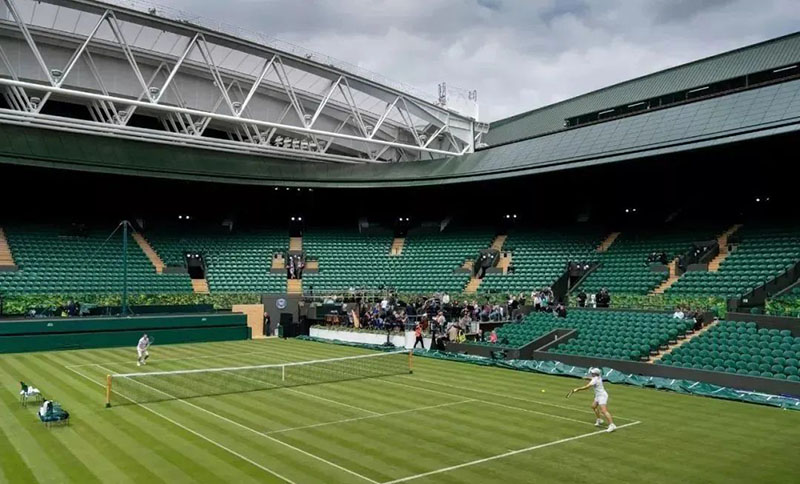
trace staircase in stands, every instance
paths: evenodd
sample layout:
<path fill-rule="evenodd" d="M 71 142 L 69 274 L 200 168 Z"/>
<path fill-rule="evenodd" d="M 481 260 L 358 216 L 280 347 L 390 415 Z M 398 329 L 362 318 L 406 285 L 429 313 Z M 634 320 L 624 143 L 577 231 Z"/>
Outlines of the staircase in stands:
<path fill-rule="evenodd" d="M 210 292 L 207 280 L 205 279 L 192 279 L 192 284 L 193 292 L 197 294 L 209 294 Z"/>
<path fill-rule="evenodd" d="M 289 248 L 290 251 L 299 251 L 303 250 L 303 248 L 302 237 L 290 237 L 290 241 Z"/>
<path fill-rule="evenodd" d="M 472 276 L 464 291 L 468 294 L 475 294 L 480 286 L 482 279 Z M 490 249 L 501 251 L 507 238 L 507 234 L 498 234 L 493 240 L 490 246 Z M 498 267 L 502 268 L 504 274 L 506 273 L 511 260 L 511 255 L 510 252 L 505 256 L 501 253 Z M 472 272 L 474 265 L 474 260 L 466 260 L 462 266 L 462 268 L 467 268 Z"/>
<path fill-rule="evenodd" d="M 133 232 L 132 236 L 139 246 L 149 259 L 158 274 L 162 274 L 165 266 L 163 261 L 150 244 L 140 232 Z"/>
<path fill-rule="evenodd" d="M 3 228 L 0 227 L 0 266 L 5 267 L 16 268 L 15 262 Z"/>
<path fill-rule="evenodd" d="M 601 244 L 597 247 L 596 252 L 606 252 L 611 246 L 621 233 L 622 232 L 611 232 Z"/>
<path fill-rule="evenodd" d="M 652 357 L 648 361 L 648 363 L 654 363 L 663 358 L 663 356 L 672 352 L 689 341 L 699 336 L 712 328 L 718 324 L 719 320 L 715 320 L 700 329 L 690 334 L 686 335 L 683 339 L 679 339 L 675 344 L 670 345 L 667 349 Z"/>
<path fill-rule="evenodd" d="M 470 279 L 470 280 L 465 289 L 465 293 L 469 294 L 473 294 L 477 293 L 478 287 L 480 286 L 482 279 L 480 279 L 474 276 L 473 275 Z"/>
<path fill-rule="evenodd" d="M 495 237 L 495 238 L 492 243 L 490 248 L 494 250 L 501 251 L 505 242 L 506 241 L 508 236 L 505 234 L 500 234 Z"/>
<path fill-rule="evenodd" d="M 390 251 L 390 255 L 395 256 L 402 255 L 403 247 L 404 249 L 405 238 L 401 237 L 394 237 Z"/>
<path fill-rule="evenodd" d="M 302 294 L 302 279 L 287 279 L 287 294 Z"/>
<path fill-rule="evenodd" d="M 708 265 L 708 272 L 717 272 L 723 261 L 727 258 L 730 253 L 728 246 L 728 238 L 742 227 L 742 224 L 735 224 L 720 235 L 717 239 L 719 246 L 719 254 L 710 261 Z"/>
<path fill-rule="evenodd" d="M 287 294 L 302 294 L 302 279 L 287 279 Z M 302 236 L 298 237 L 290 237 L 289 251 L 303 251 L 303 241 Z"/>
<path fill-rule="evenodd" d="M 669 271 L 669 277 L 651 292 L 651 294 L 662 294 L 676 282 L 681 277 L 677 273 L 677 267 L 678 259 L 674 258 L 668 265 Z"/>

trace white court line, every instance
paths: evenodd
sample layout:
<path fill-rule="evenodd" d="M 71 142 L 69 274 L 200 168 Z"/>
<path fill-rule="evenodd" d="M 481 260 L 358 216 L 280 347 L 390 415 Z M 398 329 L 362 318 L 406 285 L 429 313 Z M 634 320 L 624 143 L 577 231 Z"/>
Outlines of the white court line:
<path fill-rule="evenodd" d="M 505 394 L 487 391 L 474 388 L 470 388 L 453 385 L 417 377 L 416 376 L 412 377 L 404 375 L 397 375 L 402 378 L 413 378 L 414 381 L 420 381 L 433 384 L 472 392 L 476 392 L 511 399 L 529 403 L 535 403 L 547 406 L 583 413 L 595 414 L 593 413 L 595 412 L 574 407 L 555 404 L 539 400 L 523 398 Z M 631 421 L 634 419 L 628 418 L 615 417 L 614 419 Z M 456 396 L 463 396 L 461 395 L 453 395 Z"/>
<path fill-rule="evenodd" d="M 143 405 L 117 392 L 117 394 L 129 400 L 144 409 L 188 432 L 210 443 L 235 456 L 272 475 L 284 481 L 292 484 L 296 484 L 294 481 L 262 465 L 210 438 L 168 417 L 153 409 Z M 69 370 L 98 385 L 104 387 L 105 385 L 78 371 L 73 368 L 68 368 Z"/>
<path fill-rule="evenodd" d="M 307 425 L 303 426 L 281 429 L 267 432 L 267 434 L 272 434 L 288 432 L 292 431 L 326 426 L 363 420 L 372 419 L 409 413 L 457 405 L 476 401 L 472 399 L 465 400 L 415 408 L 379 414 L 362 417 L 358 417 Z"/>
<path fill-rule="evenodd" d="M 171 361 L 179 361 L 203 359 L 210 359 L 231 356 L 240 356 L 262 354 L 269 354 L 264 351 L 258 351 L 256 352 L 232 353 L 224 353 L 213 355 L 190 357 L 171 358 L 153 359 L 149 360 L 149 363 Z M 133 359 L 128 359 L 126 360 L 122 360 L 110 362 L 91 363 L 75 365 L 64 365 L 65 368 L 77 368 L 93 366 L 108 365 L 113 365 L 133 363 Z"/>
<path fill-rule="evenodd" d="M 378 482 L 361 474 L 341 466 L 321 457 L 280 440 L 265 433 L 254 429 L 245 425 L 206 409 L 190 402 L 178 398 L 168 393 L 150 386 L 134 379 L 130 381 L 137 383 L 157 392 L 164 394 L 179 402 L 218 418 L 229 423 L 291 449 L 345 472 L 374 484 L 379 484 Z M 152 411 L 152 410 L 139 403 L 136 404 Z M 107 368 L 100 367 L 101 369 L 110 372 Z"/>
<path fill-rule="evenodd" d="M 367 409 L 341 402 L 323 397 L 290 388 L 284 387 L 279 387 L 280 389 L 313 398 L 331 403 L 353 409 L 363 412 L 371 414 L 373 416 L 377 416 L 382 415 L 377 412 L 372 411 Z"/>
<path fill-rule="evenodd" d="M 394 484 L 413 480 L 462 468 L 468 467 L 503 458 L 563 443 L 581 439 L 604 433 L 608 433 L 606 429 L 597 431 L 536 445 L 522 449 L 511 451 L 501 454 L 456 465 L 431 471 L 410 476 L 390 481 L 386 481 L 381 484 Z M 632 426 L 641 423 L 639 420 L 617 427 L 618 430 L 623 428 Z"/>
<path fill-rule="evenodd" d="M 521 411 L 562 420 L 588 425 L 594 425 L 593 423 L 581 420 L 574 419 L 553 414 L 546 413 L 514 406 L 512 406 L 480 399 L 473 399 L 477 402 Z M 438 391 L 412 385 L 380 379 L 383 382 L 429 392 L 445 395 L 452 397 L 464 397 L 461 395 Z"/>

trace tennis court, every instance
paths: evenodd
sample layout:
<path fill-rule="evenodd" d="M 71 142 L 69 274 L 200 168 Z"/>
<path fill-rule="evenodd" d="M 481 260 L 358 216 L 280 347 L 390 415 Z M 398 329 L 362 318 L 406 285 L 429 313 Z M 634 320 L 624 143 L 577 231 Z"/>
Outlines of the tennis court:
<path fill-rule="evenodd" d="M 358 372 L 368 362 L 396 356 L 354 348 L 293 340 L 264 340 L 152 347 L 148 366 L 137 368 L 132 347 L 0 356 L 0 372 L 6 388 L 0 442 L 2 481 L 159 482 L 498 482 L 564 481 L 577 482 L 623 482 L 666 479 L 679 469 L 684 481 L 783 481 L 800 470 L 792 445 L 800 436 L 800 417 L 797 412 L 622 386 L 608 386 L 618 431 L 610 434 L 594 427 L 589 392 L 564 399 L 565 392 L 578 384 L 577 380 L 414 357 L 414 372 L 388 371 L 368 379 Z M 172 397 L 206 393 L 202 382 L 173 377 L 158 390 L 170 397 L 144 403 L 115 401 L 112 409 L 103 408 L 106 374 L 183 371 L 338 359 L 341 378 L 317 384 L 307 373 L 302 384 L 249 391 L 234 369 L 213 377 L 205 386 L 231 386 L 213 396 Z M 38 424 L 34 409 L 19 406 L 14 385 L 21 378 L 38 386 L 48 398 L 57 400 L 74 415 L 70 427 L 45 429 Z M 751 452 L 760 456 L 755 463 L 741 458 Z M 150 376 L 147 385 L 156 385 L 158 376 Z M 696 464 L 684 469 L 687 458 Z"/>

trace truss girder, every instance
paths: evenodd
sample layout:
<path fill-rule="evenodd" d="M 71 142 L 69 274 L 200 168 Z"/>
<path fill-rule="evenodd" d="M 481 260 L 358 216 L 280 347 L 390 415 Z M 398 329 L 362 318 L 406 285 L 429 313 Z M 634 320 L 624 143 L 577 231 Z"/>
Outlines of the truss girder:
<path fill-rule="evenodd" d="M 396 161 L 455 156 L 471 151 L 475 144 L 471 120 L 421 100 L 289 53 L 268 50 L 244 41 L 238 42 L 188 24 L 178 25 L 159 19 L 146 19 L 126 9 L 92 1 L 47 0 L 43 2 L 93 13 L 92 26 L 84 32 L 51 32 L 20 14 L 15 3 L 32 0 L 0 0 L 8 13 L 6 18 L 0 18 L 0 64 L 10 71 L 10 79 L 0 76 L 1 93 L 11 110 L 38 115 L 53 94 L 86 105 L 94 123 L 117 126 L 115 135 L 131 127 L 127 124 L 136 111 L 158 117 L 167 133 L 151 133 L 153 139 L 174 135 L 202 138 L 210 123 L 237 142 L 261 146 L 267 151 L 278 149 L 270 143 L 278 133 L 308 140 L 315 156 L 341 162 L 342 153 L 352 153 L 351 159 L 379 161 L 388 153 Z M 3 51 L 5 32 L 13 27 L 24 41 L 34 62 L 43 72 L 44 81 L 19 77 Z M 181 36 L 174 40 L 171 55 L 148 51 L 135 43 L 144 28 L 157 28 Z M 106 84 L 92 56 L 93 52 L 102 56 L 107 64 L 124 63 L 131 82 Z M 232 53 L 224 48 L 259 56 L 260 66 L 246 75 L 221 67 Z M 49 65 L 40 48 L 40 39 L 52 50 L 74 48 L 65 65 Z M 206 96 L 193 93 L 192 99 L 211 99 L 210 91 L 217 91 L 216 102 L 202 107 L 183 98 L 181 78 L 193 88 L 207 90 Z M 87 86 L 85 73 L 78 82 L 70 76 L 82 62 L 96 86 Z M 66 117 L 64 123 L 42 122 L 49 125 L 74 123 L 85 128 L 85 124 Z M 307 74 L 323 80 L 303 84 Z M 99 38 L 104 23 L 112 34 Z M 41 93 L 32 103 L 30 92 Z M 65 42 L 53 42 L 59 35 Z M 329 154 L 332 148 L 341 155 Z"/>

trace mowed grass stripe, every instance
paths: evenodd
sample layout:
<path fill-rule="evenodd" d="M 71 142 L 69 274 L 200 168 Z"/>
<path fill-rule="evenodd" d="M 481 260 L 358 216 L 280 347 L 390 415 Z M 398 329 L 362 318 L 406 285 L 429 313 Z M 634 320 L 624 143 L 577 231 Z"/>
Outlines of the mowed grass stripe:
<path fill-rule="evenodd" d="M 623 417 L 644 417 L 645 423 L 613 434 L 603 434 L 436 475 L 418 482 L 519 482 L 523 481 L 620 482 L 663 479 L 679 468 L 682 481 L 783 482 L 800 471 L 800 465 L 790 450 L 800 437 L 799 414 L 764 407 L 609 384 L 612 412 Z M 420 422 L 408 415 L 341 424 L 276 434 L 280 439 L 299 438 L 297 447 L 324 457 L 329 449 L 339 449 L 340 455 L 328 459 L 351 470 L 370 467 L 361 474 L 379 481 L 432 471 L 444 465 L 438 455 L 458 452 L 460 441 L 489 441 L 498 447 L 529 447 L 524 426 L 532 427 L 540 416 L 526 414 L 500 421 L 507 410 L 456 405 L 440 419 L 424 418 L 441 410 L 420 411 Z M 413 385 L 440 389 L 452 396 L 386 390 L 375 380 L 359 380 L 338 384 L 298 387 L 302 390 L 357 405 L 374 393 L 380 393 L 379 402 L 397 400 L 406 403 L 471 397 L 593 422 L 590 393 L 577 395 L 580 399 L 564 400 L 559 389 L 575 387 L 580 380 L 455 363 L 416 357 L 414 375 L 387 378 Z M 244 352 L 257 352 L 254 358 L 271 362 L 302 361 L 372 353 L 363 349 L 297 341 L 262 341 L 182 345 L 179 352 L 170 351 L 173 346 L 154 347 L 159 355 L 215 355 L 208 359 L 179 362 L 178 367 L 222 366 L 228 361 L 252 363 L 253 359 Z M 168 449 L 179 448 L 191 460 L 180 469 L 200 462 L 219 471 L 211 478 L 196 478 L 191 481 L 243 480 L 252 482 L 270 477 L 264 472 L 134 405 L 109 410 L 116 420 L 118 411 L 126 413 L 125 420 L 138 418 L 154 429 L 155 439 L 187 433 L 189 448 L 171 443 Z M 259 415 L 260 404 L 294 408 L 305 422 L 343 414 L 345 410 L 321 401 L 304 402 L 298 395 L 281 389 L 242 395 L 195 399 L 216 408 L 219 399 L 250 427 L 269 416 Z M 288 468 L 285 475 L 299 482 L 356 482 L 356 476 L 333 472 L 329 466 L 265 439 L 257 439 L 242 453 L 271 467 L 275 455 L 275 469 Z M 61 364 L 82 363 L 99 355 L 135 363 L 134 348 L 46 353 Z M 82 389 L 59 400 L 90 399 L 82 405 L 102 413 L 102 388 L 87 390 L 93 383 L 86 381 Z M 176 411 L 175 419 L 198 431 L 208 423 L 184 408 Z M 74 384 L 57 372 L 32 383 L 57 390 Z M 231 446 L 238 446 L 243 430 L 224 426 L 207 434 L 231 440 Z M 558 430 L 582 433 L 585 426 L 558 420 L 554 427 L 544 424 L 541 436 Z M 398 452 L 383 452 L 384 441 L 416 450 L 413 458 L 403 459 Z M 136 459 L 145 459 L 142 449 L 130 450 L 139 441 L 119 439 L 115 444 Z M 220 465 L 210 465 L 207 446 L 223 454 Z M 110 422 L 100 421 L 82 430 L 93 432 Z M 102 381 L 106 372 L 94 368 L 92 378 Z M 354 453 L 354 443 L 377 443 Z M 576 471 L 575 467 L 602 469 L 602 473 Z M 8 434 L 12 446 L 18 452 L 17 435 Z M 224 349 L 237 352 L 229 358 L 216 354 Z M 159 410 L 179 402 L 151 404 Z M 83 419 L 85 410 L 71 402 Z M 120 466 L 120 472 L 129 476 L 133 471 Z M 116 460 L 116 449 L 104 459 Z M 292 422 L 291 412 L 285 413 L 286 423 Z M 443 382 L 460 388 L 438 387 Z M 151 369 L 162 369 L 155 359 Z M 7 388 L 16 396 L 16 384 Z M 60 387 L 51 387 L 50 382 L 58 380 Z M 246 466 L 256 473 L 242 473 Z M 156 461 L 154 471 L 163 467 Z M 513 438 L 503 436 L 508 429 Z M 7 431 L 7 421 L 0 428 Z"/>
<path fill-rule="evenodd" d="M 235 450 L 245 456 L 255 460 L 269 456 L 271 469 L 289 476 L 298 482 L 306 482 L 310 480 L 323 482 L 330 479 L 340 482 L 347 482 L 353 478 L 345 478 L 343 469 L 321 467 L 318 462 L 314 465 L 309 465 L 309 457 L 315 457 L 303 453 L 301 449 L 292 449 L 277 439 L 258 432 L 235 420 L 226 418 L 188 400 L 171 400 L 156 404 L 150 404 L 146 406 L 157 406 L 158 412 L 206 435 L 213 435 L 214 440 L 219 444 Z"/>
<path fill-rule="evenodd" d="M 51 384 L 47 397 L 56 399 L 71 412 L 71 425 L 81 425 L 94 431 L 90 432 L 75 432 L 70 429 L 50 429 L 63 444 L 74 452 L 75 456 L 101 480 L 117 475 L 125 476 L 119 482 L 129 482 L 123 467 L 132 457 L 106 437 L 111 434 L 97 426 L 97 421 L 92 410 L 78 405 L 73 406 L 70 402 L 80 400 L 75 397 L 80 383 L 66 375 Z M 26 355 L 10 363 L 18 371 L 23 371 L 37 381 L 53 375 L 46 359 L 38 355 L 34 357 Z M 156 483 L 164 481 L 144 467 L 141 471 L 141 477 Z"/>
<path fill-rule="evenodd" d="M 21 482 L 38 482 L 34 474 L 22 456 L 12 443 L 2 425 L 0 425 L 0 456 L 3 456 L 0 460 L 0 476 L 4 482 L 12 482 L 12 480 L 18 480 Z"/>
<path fill-rule="evenodd" d="M 83 396 L 76 395 L 74 405 L 84 404 L 78 415 L 83 417 L 74 425 L 83 425 L 93 430 L 92 435 L 107 435 L 126 442 L 128 448 L 138 451 L 126 464 L 132 466 L 131 475 L 147 474 L 156 469 L 159 475 L 168 482 L 177 480 L 194 480 L 217 476 L 222 479 L 224 475 L 216 472 L 225 469 L 236 470 L 230 463 L 217 459 L 199 447 L 193 448 L 194 442 L 172 433 L 163 434 L 163 425 L 159 422 L 155 426 L 149 414 L 144 414 L 138 409 L 128 413 L 123 409 L 103 409 L 101 402 L 95 396 L 101 388 L 70 372 L 72 378 L 77 378 L 79 382 L 70 384 L 65 390 L 83 388 Z M 198 458 L 198 462 L 193 461 Z"/>
<path fill-rule="evenodd" d="M 191 399 L 193 403 L 222 416 L 242 423 L 253 429 L 264 432 L 269 432 L 277 429 L 300 425 L 305 425 L 327 420 L 333 420 L 362 415 L 348 408 L 334 407 L 330 404 L 301 398 L 299 395 L 287 395 L 276 390 L 207 398 Z"/>
<path fill-rule="evenodd" d="M 212 445 L 212 451 L 226 459 L 231 463 L 229 471 L 221 475 L 236 476 L 242 471 L 249 472 L 257 482 L 282 482 L 286 479 L 264 473 L 273 471 L 259 463 L 254 459 L 249 459 L 237 452 L 219 440 L 215 434 L 211 438 L 207 432 L 197 430 L 198 425 L 189 425 L 179 422 L 176 417 L 186 417 L 186 411 L 173 412 L 179 415 L 169 415 L 160 408 L 156 411 L 145 405 L 135 405 L 133 406 L 123 406 L 122 411 L 148 412 L 148 416 L 160 428 L 165 428 L 183 435 L 189 439 L 193 438 Z M 182 402 L 172 399 L 164 404 L 177 404 Z M 221 429 L 219 434 L 224 435 L 228 429 Z M 208 479 L 208 474 L 199 480 L 204 481 Z M 243 465 L 243 459 L 251 465 Z M 196 419 L 191 423 L 197 423 Z M 218 482 L 213 480 L 210 482 Z"/>
<path fill-rule="evenodd" d="M 343 453 L 340 449 L 357 449 L 365 436 L 364 432 L 353 432 L 348 429 L 321 432 L 325 435 L 316 435 L 309 441 L 304 443 L 312 446 L 317 442 L 324 442 L 337 439 L 344 440 L 338 448 L 332 453 L 331 458 L 342 457 Z M 527 432 L 542 434 L 544 428 L 534 428 L 530 425 L 531 417 L 527 415 L 511 423 L 506 430 L 506 434 L 510 437 L 519 432 L 518 439 L 520 444 L 530 445 L 531 439 Z M 390 449 L 380 450 L 380 443 L 384 441 L 384 435 L 380 435 L 367 441 L 373 442 L 372 447 L 380 455 L 388 455 L 393 457 L 392 461 L 397 462 L 397 452 Z M 354 396 L 359 402 L 364 400 L 365 396 L 376 392 L 379 388 L 372 380 L 361 380 L 359 383 L 369 386 L 363 388 L 363 394 Z M 453 439 L 454 431 L 445 431 L 439 435 L 435 435 L 432 440 L 436 442 L 446 442 Z M 390 399 L 394 401 L 401 400 L 414 392 L 405 391 L 394 394 L 386 392 L 384 388 L 380 388 L 382 394 L 391 395 Z M 365 461 L 365 452 L 355 452 L 355 459 L 341 465 L 362 465 Z M 497 433 L 503 429 L 498 428 L 490 431 L 485 435 L 478 436 L 477 441 L 490 441 L 495 438 Z M 464 453 L 469 445 L 459 441 L 456 449 L 441 449 L 441 452 Z M 404 428 L 397 429 L 396 436 L 409 434 L 415 436 L 419 435 L 408 428 L 408 424 L 404 424 Z M 485 457 L 487 449 L 482 444 L 476 451 L 475 456 Z M 463 419 L 455 419 L 450 424 L 455 428 L 462 428 L 464 423 Z M 358 440 L 354 441 L 345 440 L 339 435 L 353 435 L 358 436 Z M 380 464 L 363 467 L 364 472 L 369 472 L 373 467 L 381 468 Z M 341 388 L 358 382 L 349 382 L 329 387 Z M 440 419 L 440 423 L 447 423 L 448 415 L 444 414 Z M 435 431 L 426 423 L 427 428 L 425 433 L 430 434 Z M 319 448 L 320 452 L 330 452 L 330 447 L 325 449 Z M 478 420 L 477 416 L 473 415 L 471 422 Z M 414 442 L 410 442 L 410 446 L 414 449 Z M 383 461 L 383 466 L 387 465 L 387 461 Z M 403 447 L 396 442 L 396 447 Z M 389 424 L 379 422 L 384 426 Z M 548 423 L 546 428 L 552 428 Z M 390 477 L 385 475 L 375 477 Z M 564 436 L 571 436 L 567 432 Z M 475 432 L 474 426 L 471 431 Z M 526 429 L 521 431 L 517 429 Z"/>
<path fill-rule="evenodd" d="M 160 418 L 138 406 L 124 406 L 110 410 L 105 410 L 110 415 L 118 416 L 128 411 L 130 415 L 137 415 L 144 418 L 140 424 L 143 429 L 156 430 L 156 434 L 148 437 L 154 443 L 164 438 L 157 433 L 166 431 L 165 437 L 179 437 L 185 441 L 173 446 L 162 454 L 166 456 L 181 469 L 190 474 L 189 480 L 199 482 L 216 482 L 235 479 L 245 482 L 264 482 L 265 474 L 263 470 L 248 464 L 243 466 L 241 459 L 195 435 Z M 96 367 L 77 368 L 77 371 L 89 369 Z M 101 373 L 106 371 L 102 368 L 97 368 Z M 98 382 L 97 378 L 91 381 Z"/>
<path fill-rule="evenodd" d="M 66 444 L 68 440 L 74 443 L 74 439 L 68 439 L 70 434 L 74 437 L 74 431 L 70 429 L 51 429 L 55 432 L 49 432 L 39 421 L 36 415 L 37 408 L 34 404 L 26 408 L 18 404 L 18 386 L 14 389 L 8 388 L 0 396 L 0 404 L 3 408 L 3 413 L 10 418 L 0 419 L 7 435 L 13 433 L 18 452 L 25 454 L 30 468 L 36 476 L 37 480 L 54 480 L 69 481 L 80 479 L 86 482 L 100 482 L 99 478 L 74 455 Z M 0 372 L 4 373 L 2 381 L 20 381 L 19 373 L 6 358 L 0 361 Z"/>
<path fill-rule="evenodd" d="M 126 438 L 133 439 L 138 444 L 135 448 L 145 451 L 145 455 L 136 459 L 136 465 L 158 469 L 158 473 L 166 479 L 201 479 L 219 475 L 221 479 L 224 474 L 215 474 L 218 470 L 233 466 L 210 455 L 204 455 L 204 451 L 199 448 L 192 450 L 193 442 L 188 438 L 182 438 L 172 433 L 163 434 L 163 425 L 153 425 L 149 414 L 144 415 L 139 411 L 129 412 L 103 409 L 100 401 L 92 399 L 89 407 L 94 414 L 95 418 L 107 424 L 104 434 L 114 435 L 123 430 Z M 96 389 L 103 390 L 80 378 L 88 388 L 87 395 L 94 396 Z M 202 457 L 197 463 L 191 456 Z M 190 449 L 189 455 L 184 454 Z"/>

